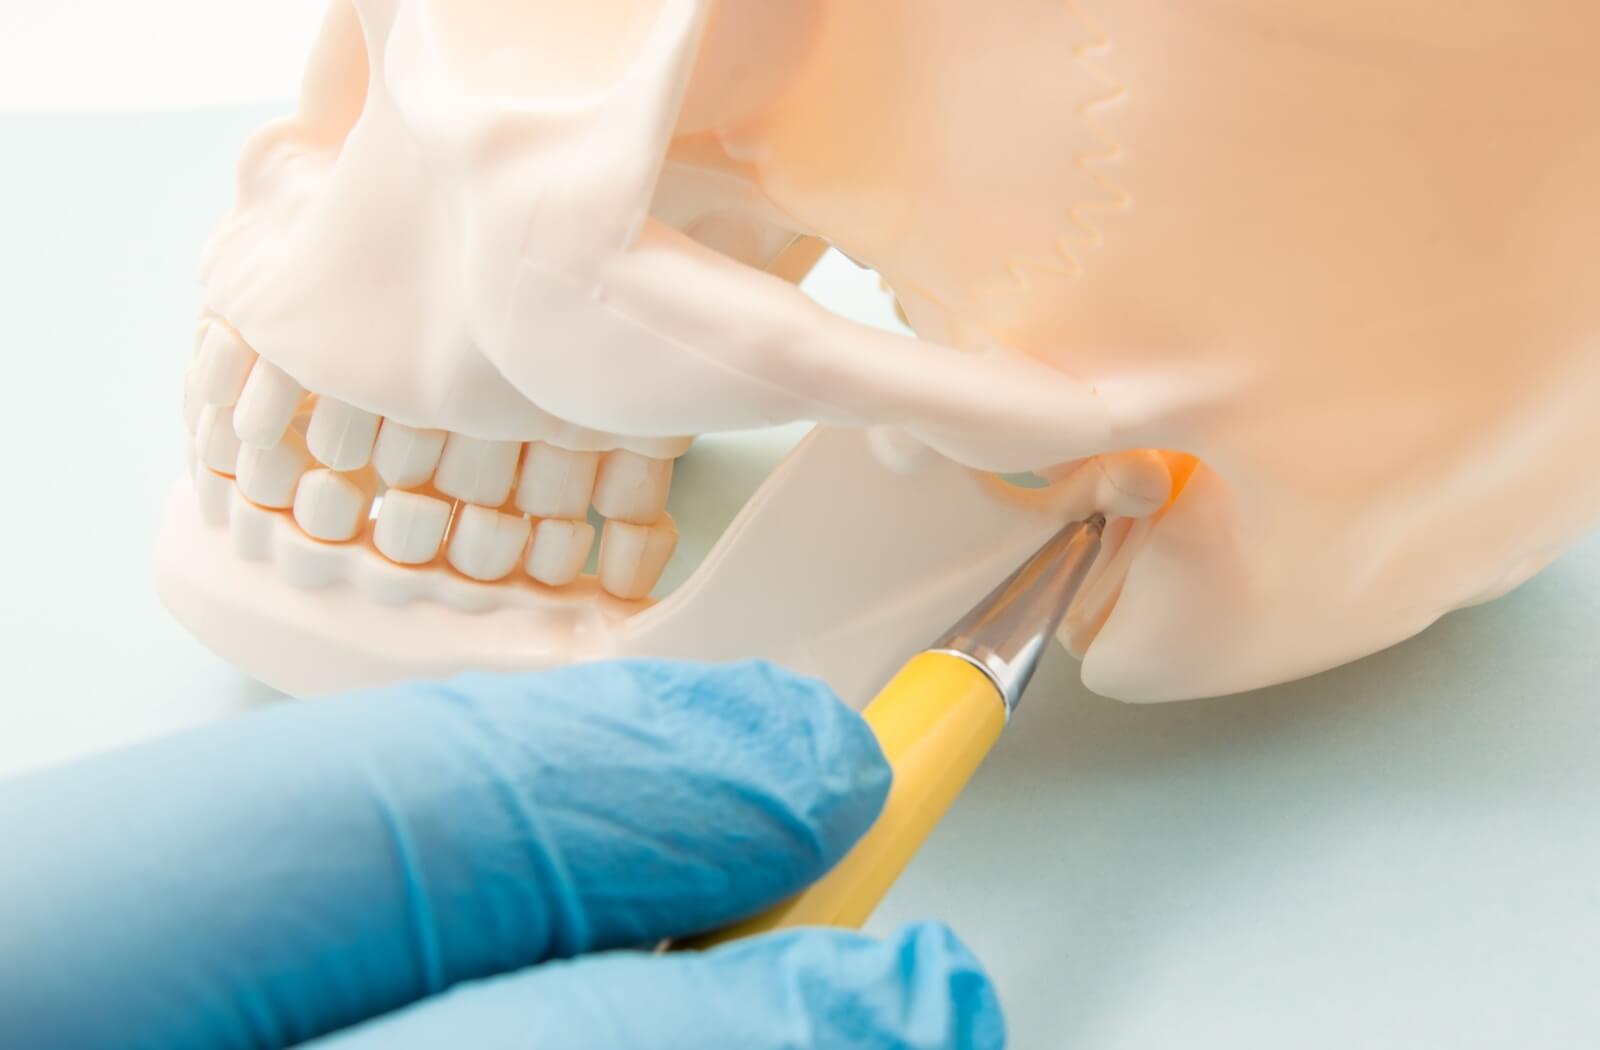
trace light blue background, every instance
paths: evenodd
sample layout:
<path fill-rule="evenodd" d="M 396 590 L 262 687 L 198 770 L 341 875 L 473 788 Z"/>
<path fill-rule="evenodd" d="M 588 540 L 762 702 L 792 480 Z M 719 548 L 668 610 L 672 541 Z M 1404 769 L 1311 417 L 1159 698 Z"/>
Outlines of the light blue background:
<path fill-rule="evenodd" d="M 1019 1048 L 1372 1047 L 1600 1047 L 1600 572 L 1600 539 L 1593 539 L 1507 599 L 1450 617 L 1415 641 L 1333 673 L 1249 696 L 1184 705 L 1126 707 L 1085 694 L 1067 657 L 1056 651 L 1010 734 L 882 910 L 875 926 L 931 915 L 953 922 L 996 974 Z M 178 397 L 198 299 L 192 269 L 209 226 L 230 201 L 232 161 L 242 137 L 267 111 L 241 110 L 177 116 L 0 117 L 0 428 L 11 470 L 0 534 L 11 561 L 0 599 L 6 690 L 0 701 L 0 772 L 16 770 L 270 702 L 272 696 L 197 646 L 156 604 L 149 560 L 163 496 L 184 460 Z M 772 445 L 720 443 L 683 469 L 674 502 L 704 501 L 711 524 L 752 484 Z M 829 304 L 860 317 L 886 316 L 871 277 L 834 258 L 809 286 Z"/>

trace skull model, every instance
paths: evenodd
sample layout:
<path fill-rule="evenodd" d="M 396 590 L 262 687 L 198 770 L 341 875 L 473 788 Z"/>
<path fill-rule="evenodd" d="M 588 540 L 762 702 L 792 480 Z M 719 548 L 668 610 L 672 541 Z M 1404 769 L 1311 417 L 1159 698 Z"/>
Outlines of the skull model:
<path fill-rule="evenodd" d="M 1111 516 L 1106 552 L 1062 630 L 1094 691 L 1129 700 L 1168 700 L 1249 689 L 1330 667 L 1404 639 L 1450 610 L 1504 593 L 1547 564 L 1600 517 L 1600 79 L 1592 71 L 1600 8 L 1588 0 L 1466 6 L 1441 0 L 1001 0 L 521 0 L 334 0 L 310 62 L 297 112 L 258 131 L 240 159 L 237 205 L 214 236 L 203 269 L 207 302 L 184 396 L 195 463 L 170 505 L 159 562 L 164 599 L 214 649 L 273 684 L 300 694 L 475 666 L 517 668 L 619 655 L 764 656 L 825 677 L 857 701 L 1070 515 L 1101 508 Z M 674 463 L 695 435 L 802 420 L 816 423 L 683 584 L 655 603 L 649 597 L 677 539 L 664 507 Z M 880 273 L 919 339 L 867 329 L 818 309 L 792 285 L 827 244 Z M 1043 474 L 1039 490 L 1002 484 L 995 471 Z"/>

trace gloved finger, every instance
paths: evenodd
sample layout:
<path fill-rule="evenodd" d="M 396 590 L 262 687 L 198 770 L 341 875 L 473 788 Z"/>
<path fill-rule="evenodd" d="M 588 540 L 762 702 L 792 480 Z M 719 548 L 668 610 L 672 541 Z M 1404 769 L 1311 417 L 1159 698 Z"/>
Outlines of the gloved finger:
<path fill-rule="evenodd" d="M 316 1043 L 317 1050 L 407 1050 L 447 1046 L 601 1050 L 799 1050 L 812 1047 L 833 1050 L 991 1050 L 1005 1045 L 1004 1026 L 996 994 L 978 962 L 945 927 L 924 924 L 904 928 L 886 942 L 839 930 L 803 929 L 768 935 L 701 954 L 686 953 L 655 957 L 638 953 L 601 954 L 473 984 Z"/>
<path fill-rule="evenodd" d="M 637 662 L 568 668 L 544 675 L 478 675 L 288 705 L 0 785 L 6 863 L 0 866 L 0 1029 L 22 1045 L 283 1046 L 375 1016 L 463 981 L 521 968 L 547 958 L 645 942 L 725 923 L 792 893 L 829 867 L 871 823 L 887 791 L 890 773 L 867 726 L 823 685 L 757 662 L 726 666 Z"/>

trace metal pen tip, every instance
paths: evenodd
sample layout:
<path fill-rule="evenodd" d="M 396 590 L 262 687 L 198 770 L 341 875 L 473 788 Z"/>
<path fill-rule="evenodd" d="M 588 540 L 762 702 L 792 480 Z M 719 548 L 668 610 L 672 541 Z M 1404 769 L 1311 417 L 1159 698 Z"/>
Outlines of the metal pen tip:
<path fill-rule="evenodd" d="M 990 678 L 1001 695 L 1009 719 L 1034 673 L 1050 638 L 1054 635 L 1099 553 L 1106 517 L 1098 512 L 1063 528 L 931 647 L 970 662 Z"/>

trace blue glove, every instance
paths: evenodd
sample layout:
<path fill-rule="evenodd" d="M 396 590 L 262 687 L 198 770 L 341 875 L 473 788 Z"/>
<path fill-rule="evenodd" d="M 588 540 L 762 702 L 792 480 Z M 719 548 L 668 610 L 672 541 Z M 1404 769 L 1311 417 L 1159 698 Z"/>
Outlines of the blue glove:
<path fill-rule="evenodd" d="M 199 730 L 0 783 L 0 1045 L 23 1047 L 281 1047 L 324 1036 L 336 1048 L 775 1048 L 1000 1047 L 1005 1040 L 995 994 L 975 960 L 942 927 L 914 925 L 883 942 L 845 931 L 793 930 L 698 953 L 661 956 L 622 950 L 722 925 L 792 894 L 832 865 L 876 817 L 891 776 L 867 727 L 823 686 L 763 664 L 712 666 L 642 662 L 581 666 L 543 675 L 476 675 L 276 707 Z"/>

